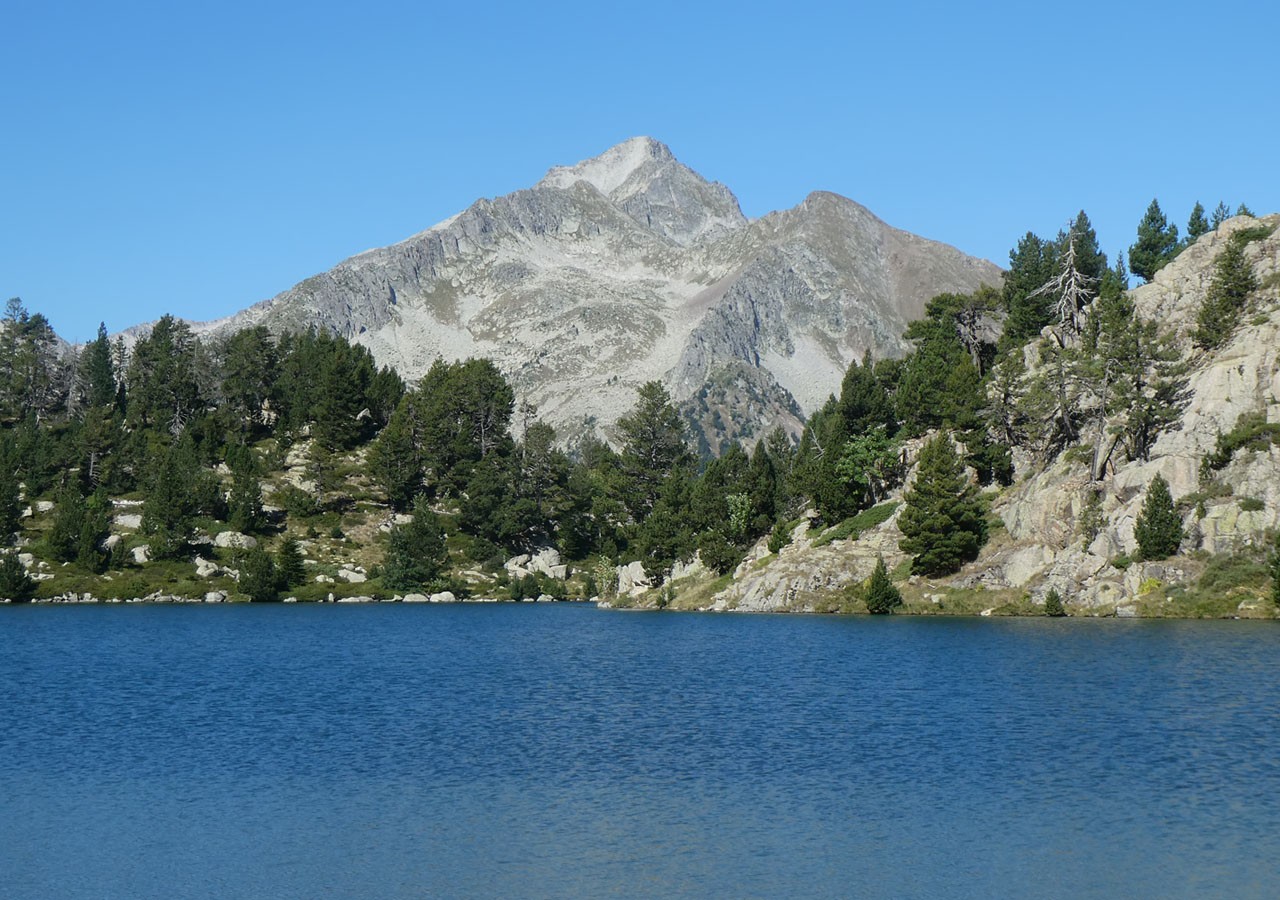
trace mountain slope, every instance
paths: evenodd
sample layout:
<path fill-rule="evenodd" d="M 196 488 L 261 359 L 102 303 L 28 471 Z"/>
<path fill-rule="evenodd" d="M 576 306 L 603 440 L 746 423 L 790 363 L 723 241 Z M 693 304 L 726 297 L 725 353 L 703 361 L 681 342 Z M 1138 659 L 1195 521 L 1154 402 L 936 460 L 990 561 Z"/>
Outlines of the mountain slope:
<path fill-rule="evenodd" d="M 1095 482 L 1080 457 L 1067 452 L 1046 465 L 1025 459 L 1015 484 L 991 496 L 997 531 L 978 559 L 956 575 L 935 581 L 913 578 L 904 588 L 916 601 L 914 608 L 973 612 L 1003 607 L 1017 612 L 1034 613 L 1050 590 L 1057 590 L 1073 614 L 1268 616 L 1273 608 L 1253 590 L 1211 585 L 1194 601 L 1199 578 L 1212 567 L 1246 573 L 1280 527 L 1280 356 L 1280 214 L 1258 220 L 1243 216 L 1228 220 L 1215 232 L 1204 235 L 1146 284 L 1128 292 L 1138 314 L 1170 335 L 1187 367 L 1187 400 L 1177 421 L 1157 438 L 1148 460 L 1120 459 Z M 822 543 L 801 523 L 791 544 L 772 557 L 762 540 L 729 586 L 704 602 L 707 606 L 757 611 L 827 608 L 851 584 L 867 578 L 879 557 L 891 567 L 904 562 L 896 514 L 853 539 Z M 1218 260 L 1234 234 L 1245 230 L 1265 235 L 1246 244 L 1244 254 L 1259 285 L 1230 340 L 1212 351 L 1195 349 L 1192 336 Z M 1167 481 L 1182 519 L 1184 537 L 1178 554 L 1160 562 L 1140 562 L 1134 529 L 1149 486 L 1158 474 Z M 1234 452 L 1221 453 L 1221 438 L 1249 421 L 1256 438 L 1236 441 Z M 1097 521 L 1087 524 L 1089 494 L 1098 496 Z M 915 441 L 906 452 L 913 458 L 920 444 Z"/>
<path fill-rule="evenodd" d="M 435 358 L 491 357 L 550 423 L 568 440 L 598 428 L 607 434 L 646 380 L 664 380 L 709 447 L 762 434 L 777 423 L 792 430 L 836 388 L 849 363 L 869 349 L 877 358 L 903 353 L 902 331 L 934 294 L 998 283 L 1000 269 L 947 246 L 892 229 L 858 204 L 833 194 L 815 193 L 795 208 L 748 222 L 728 188 L 705 179 L 677 161 L 667 147 L 649 138 L 635 138 L 574 166 L 554 168 L 534 187 L 491 200 L 479 200 L 467 210 L 399 244 L 363 253 L 233 317 L 197 327 L 204 331 L 226 331 L 260 323 L 276 330 L 319 327 L 356 340 L 411 380 L 424 372 Z"/>

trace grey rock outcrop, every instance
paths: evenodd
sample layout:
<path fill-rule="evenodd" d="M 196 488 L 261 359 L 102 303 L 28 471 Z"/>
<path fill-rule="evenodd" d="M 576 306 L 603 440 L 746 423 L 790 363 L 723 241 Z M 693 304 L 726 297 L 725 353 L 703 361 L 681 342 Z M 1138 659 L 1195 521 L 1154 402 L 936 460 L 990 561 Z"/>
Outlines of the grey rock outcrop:
<path fill-rule="evenodd" d="M 944 582 L 944 588 L 1015 590 L 1042 604 L 1049 590 L 1057 590 L 1071 610 L 1095 614 L 1139 615 L 1144 597 L 1156 587 L 1188 581 L 1203 564 L 1190 555 L 1194 550 L 1217 555 L 1262 546 L 1280 527 L 1280 441 L 1241 449 L 1205 483 L 1200 463 L 1244 414 L 1261 415 L 1268 423 L 1280 423 L 1280 214 L 1260 220 L 1246 217 L 1229 220 L 1216 232 L 1202 237 L 1157 274 L 1153 281 L 1129 292 L 1138 314 L 1172 335 L 1188 367 L 1187 401 L 1177 422 L 1158 437 L 1147 461 L 1117 458 L 1100 480 L 1092 481 L 1085 465 L 1065 455 L 1044 466 L 1022 455 L 1017 482 L 994 497 L 993 509 L 1007 532 L 984 549 L 978 560 Z M 776 558 L 758 565 L 750 558 L 737 569 L 733 583 L 713 599 L 713 608 L 752 611 L 803 610 L 868 576 L 878 554 L 892 567 L 902 559 L 895 516 L 855 540 L 815 546 L 803 522 Z M 1248 243 L 1245 252 L 1260 286 L 1231 340 L 1211 353 L 1195 349 L 1191 338 L 1217 258 L 1234 232 L 1261 225 L 1277 229 L 1268 237 Z M 1179 555 L 1160 562 L 1124 562 L 1138 554 L 1134 530 L 1150 481 L 1162 474 L 1182 512 L 1184 535 Z M 1090 491 L 1100 495 L 1100 530 L 1086 542 L 1082 522 Z M 1256 604 L 1242 602 L 1240 612 L 1256 611 Z M 907 446 L 909 458 L 918 450 L 918 444 Z"/>
<path fill-rule="evenodd" d="M 535 187 L 487 200 L 401 243 L 357 255 L 232 318 L 195 326 L 198 332 L 224 332 L 262 323 L 275 330 L 319 327 L 367 345 L 380 363 L 393 365 L 409 380 L 421 376 L 435 359 L 492 358 L 526 399 L 568 440 L 597 430 L 609 438 L 614 421 L 634 404 L 636 387 L 649 380 L 664 380 L 702 441 L 714 451 L 726 440 L 753 439 L 778 424 L 792 431 L 837 387 L 848 364 L 869 349 L 878 357 L 903 353 L 902 331 L 934 294 L 998 283 L 999 267 L 890 227 L 856 203 L 833 194 L 815 193 L 793 209 L 748 221 L 728 187 L 702 178 L 656 141 L 638 137 L 574 166 L 553 168 Z"/>

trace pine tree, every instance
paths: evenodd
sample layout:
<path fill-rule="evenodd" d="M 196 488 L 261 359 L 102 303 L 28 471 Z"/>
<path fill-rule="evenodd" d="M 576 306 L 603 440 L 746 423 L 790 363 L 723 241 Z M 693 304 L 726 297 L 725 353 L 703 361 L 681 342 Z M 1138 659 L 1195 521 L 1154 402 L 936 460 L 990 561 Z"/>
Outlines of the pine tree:
<path fill-rule="evenodd" d="M 1213 349 L 1221 346 L 1230 339 L 1247 304 L 1248 297 L 1258 286 L 1252 267 L 1244 252 L 1246 242 L 1237 235 L 1233 235 L 1215 263 L 1214 272 L 1197 318 L 1197 328 L 1193 335 L 1194 344 L 1204 349 Z"/>
<path fill-rule="evenodd" d="M 622 461 L 630 483 L 628 506 L 637 519 L 643 518 L 656 504 L 663 485 L 677 470 L 692 465 L 693 456 L 686 442 L 684 426 L 667 390 L 660 382 L 651 381 L 639 388 L 636 408 L 618 420 L 617 427 L 622 443 Z"/>
<path fill-rule="evenodd" d="M 143 506 L 142 531 L 150 537 L 150 555 L 156 559 L 176 558 L 182 554 L 191 538 L 199 501 L 193 495 L 192 486 L 197 480 L 200 469 L 194 445 L 189 434 L 183 434 L 181 438 L 159 456 L 153 463 L 150 484 Z"/>
<path fill-rule="evenodd" d="M 197 343 L 188 326 L 171 315 L 164 315 L 153 327 L 151 333 L 134 346 L 126 377 L 128 393 L 128 422 L 131 427 L 144 427 L 173 436 L 179 435 L 204 404 L 197 377 L 198 360 Z"/>
<path fill-rule="evenodd" d="M 248 595 L 252 602 L 275 602 L 279 597 L 280 583 L 275 561 L 261 546 L 249 550 L 242 565 L 239 583 L 240 591 Z"/>
<path fill-rule="evenodd" d="M 1036 295 L 1036 291 L 1054 276 L 1057 266 L 1055 243 L 1040 238 L 1032 232 L 1027 232 L 1010 253 L 1010 266 L 1004 277 L 1002 289 L 1002 301 L 1009 313 L 1001 343 L 1007 346 L 1020 346 L 1028 338 L 1037 334 L 1052 321 L 1052 299 L 1042 294 Z"/>
<path fill-rule="evenodd" d="M 897 442 L 890 440 L 883 425 L 846 441 L 836 461 L 835 473 L 842 489 L 854 499 L 858 509 L 879 503 L 887 494 L 890 489 L 901 482 L 900 448 Z"/>
<path fill-rule="evenodd" d="M 445 537 L 437 518 L 423 497 L 419 496 L 414 502 L 412 522 L 392 528 L 389 538 L 384 565 L 384 582 L 388 587 L 398 590 L 421 590 L 428 587 L 438 576 L 447 558 Z"/>
<path fill-rule="evenodd" d="M 1056 588 L 1052 588 L 1046 596 L 1044 607 L 1045 615 L 1051 617 L 1065 617 L 1067 614 L 1060 594 Z"/>
<path fill-rule="evenodd" d="M 1148 487 L 1142 510 L 1135 524 L 1134 532 L 1142 560 L 1161 560 L 1177 552 L 1183 536 L 1181 520 L 1175 509 L 1168 484 L 1162 476 L 1156 475 Z"/>
<path fill-rule="evenodd" d="M 370 450 L 368 458 L 368 471 L 375 481 L 384 491 L 391 506 L 398 510 L 406 510 L 423 487 L 423 475 L 416 431 L 417 406 L 407 394 L 400 402 Z"/>
<path fill-rule="evenodd" d="M 267 409 L 273 405 L 279 373 L 279 356 L 276 342 L 264 325 L 241 329 L 229 337 L 221 349 L 222 358 L 220 391 L 223 398 L 222 411 L 230 430 L 248 433 L 265 424 Z"/>
<path fill-rule="evenodd" d="M 1192 211 L 1187 225 L 1186 244 L 1191 245 L 1200 237 L 1210 231 L 1209 221 L 1206 217 L 1204 208 L 1201 203 L 1197 201 Z"/>
<path fill-rule="evenodd" d="M 85 512 L 84 498 L 75 484 L 68 484 L 59 493 L 56 499 L 52 526 L 45 537 L 45 544 L 49 555 L 59 562 L 70 562 L 76 559 L 81 530 L 84 524 Z"/>
<path fill-rule="evenodd" d="M 114 405 L 117 395 L 116 374 L 112 359 L 111 347 L 104 322 L 100 323 L 96 339 L 87 345 L 80 357 L 78 374 L 80 402 L 89 407 L 101 409 Z"/>
<path fill-rule="evenodd" d="M 0 546 L 7 545 L 15 533 L 19 530 L 21 521 L 21 509 L 18 476 L 9 453 L 0 451 Z"/>
<path fill-rule="evenodd" d="M 6 599 L 14 603 L 27 602 L 33 598 L 36 587 L 36 583 L 27 574 L 16 552 L 5 552 L 0 557 L 0 599 Z"/>
<path fill-rule="evenodd" d="M 915 482 L 905 497 L 905 507 L 899 519 L 899 527 L 904 536 L 900 548 L 913 556 L 912 573 L 934 576 L 948 574 L 975 558 L 987 535 L 983 503 L 965 477 L 961 462 L 947 434 L 939 434 L 925 443 L 920 452 Z"/>
<path fill-rule="evenodd" d="M 861 365 L 855 360 L 851 363 L 843 379 L 839 401 L 839 410 L 849 434 L 859 434 L 879 426 L 893 429 L 896 425 L 893 402 L 884 387 L 875 376 L 869 350 L 864 355 Z"/>
<path fill-rule="evenodd" d="M 233 479 L 227 502 L 228 514 L 228 522 L 235 530 L 246 533 L 258 531 L 263 526 L 262 490 L 256 471 L 257 465 L 251 450 L 243 447 L 239 453 L 229 454 L 229 459 L 232 463 Z"/>
<path fill-rule="evenodd" d="M 86 499 L 76 551 L 76 562 L 95 573 L 106 572 L 110 559 L 110 552 L 103 547 L 104 543 L 110 534 L 111 512 L 111 503 L 105 492 L 100 489 Z"/>
<path fill-rule="evenodd" d="M 1173 259 L 1179 246 L 1177 227 L 1169 224 L 1157 201 L 1153 199 L 1137 229 L 1138 239 L 1129 249 L 1129 262 L 1131 273 L 1149 282 L 1157 271 Z"/>
<path fill-rule="evenodd" d="M 1229 208 L 1223 201 L 1220 201 L 1213 211 L 1210 222 L 1210 229 L 1216 231 L 1231 215 Z"/>
<path fill-rule="evenodd" d="M 1271 588 L 1271 599 L 1276 606 L 1280 608 L 1280 533 L 1278 533 L 1275 540 L 1275 547 L 1268 560 L 1268 566 L 1272 581 Z"/>
<path fill-rule="evenodd" d="M 903 603 L 900 592 L 889 578 L 883 557 L 878 557 L 877 562 L 869 581 L 866 593 L 866 603 L 868 610 L 871 614 L 888 614 Z"/>
<path fill-rule="evenodd" d="M 303 557 L 297 540 L 290 536 L 285 538 L 276 555 L 276 566 L 280 588 L 284 590 L 304 584 L 306 577 Z"/>

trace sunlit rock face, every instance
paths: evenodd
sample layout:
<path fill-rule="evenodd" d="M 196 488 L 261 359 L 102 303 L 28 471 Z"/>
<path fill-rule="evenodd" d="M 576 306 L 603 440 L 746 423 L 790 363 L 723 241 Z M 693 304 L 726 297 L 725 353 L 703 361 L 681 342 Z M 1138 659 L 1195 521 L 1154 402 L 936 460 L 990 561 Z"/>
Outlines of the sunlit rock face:
<path fill-rule="evenodd" d="M 848 364 L 868 350 L 877 358 L 903 354 L 902 331 L 934 294 L 999 284 L 1000 271 L 994 264 L 889 227 L 860 205 L 834 194 L 816 192 L 795 208 L 748 221 L 731 191 L 679 163 L 665 144 L 637 137 L 577 165 L 553 168 L 536 186 L 494 199 L 479 200 L 463 212 L 401 243 L 359 254 L 232 318 L 195 326 L 208 333 L 263 323 L 274 330 L 320 327 L 367 345 L 380 363 L 394 365 L 408 380 L 421 376 L 435 359 L 492 358 L 526 400 L 569 441 L 594 430 L 609 438 L 614 421 L 633 405 L 637 386 L 661 379 L 685 410 L 696 439 L 713 452 L 731 440 L 753 441 L 778 424 L 792 431 L 835 390 Z"/>

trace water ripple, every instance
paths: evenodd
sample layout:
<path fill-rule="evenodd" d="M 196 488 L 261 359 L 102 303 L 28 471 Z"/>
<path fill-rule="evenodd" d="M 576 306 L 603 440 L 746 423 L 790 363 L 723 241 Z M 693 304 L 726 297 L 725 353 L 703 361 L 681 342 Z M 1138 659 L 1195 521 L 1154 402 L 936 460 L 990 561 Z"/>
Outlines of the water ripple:
<path fill-rule="evenodd" d="M 824 896 L 1271 896 L 1275 878 L 1264 847 L 1280 834 L 1280 764 L 1274 751 L 1280 707 L 1272 682 L 1280 663 L 1280 630 L 1264 623 L 1160 623 L 866 619 L 610 614 L 582 607 L 381 607 L 13 608 L 0 609 L 0 810 L 9 826 L 0 859 L 11 897 Z"/>

